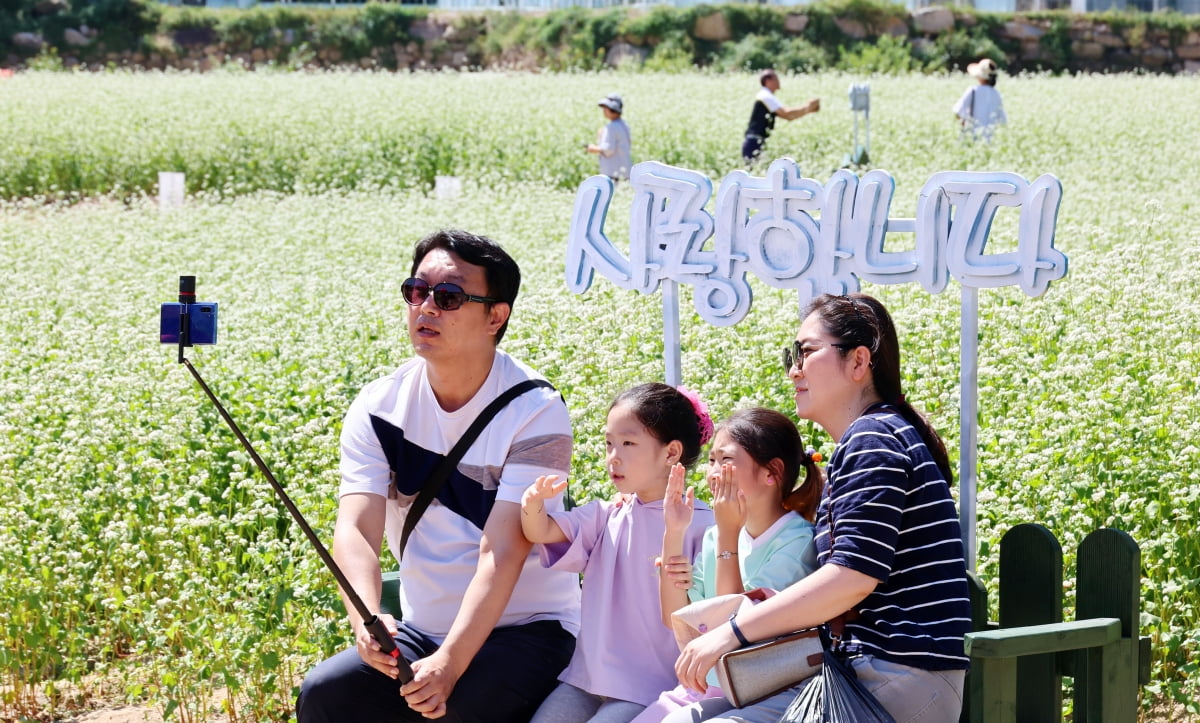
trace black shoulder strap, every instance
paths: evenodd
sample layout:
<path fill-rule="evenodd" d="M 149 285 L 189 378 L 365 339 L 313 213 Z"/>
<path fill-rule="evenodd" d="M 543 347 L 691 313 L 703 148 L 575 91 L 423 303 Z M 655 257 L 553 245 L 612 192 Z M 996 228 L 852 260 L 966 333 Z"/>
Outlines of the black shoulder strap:
<path fill-rule="evenodd" d="M 442 460 L 427 480 L 409 509 L 404 522 L 399 550 L 402 556 L 412 531 L 458 463 L 479 435 L 497 413 L 515 398 L 535 388 L 542 387 L 555 389 L 547 380 L 530 379 L 515 385 L 507 390 L 490 403 L 477 417 L 450 451 Z"/>

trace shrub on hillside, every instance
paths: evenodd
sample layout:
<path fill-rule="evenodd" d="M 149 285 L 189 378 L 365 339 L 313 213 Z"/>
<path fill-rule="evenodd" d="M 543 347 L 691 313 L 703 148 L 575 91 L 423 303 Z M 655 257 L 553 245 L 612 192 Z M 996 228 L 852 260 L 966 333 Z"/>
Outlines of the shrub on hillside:
<path fill-rule="evenodd" d="M 756 70 L 770 68 L 795 72 L 810 72 L 831 66 L 830 53 L 802 38 L 785 36 L 776 32 L 764 35 L 749 35 L 735 42 L 722 45 L 719 54 L 710 61 L 714 69 L 727 71 L 734 70 Z"/>

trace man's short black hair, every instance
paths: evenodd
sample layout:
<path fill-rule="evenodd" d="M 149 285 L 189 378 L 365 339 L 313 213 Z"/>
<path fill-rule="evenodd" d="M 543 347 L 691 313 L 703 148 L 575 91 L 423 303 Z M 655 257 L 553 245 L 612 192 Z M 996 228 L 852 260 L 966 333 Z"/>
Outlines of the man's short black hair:
<path fill-rule="evenodd" d="M 764 85 L 768 79 L 774 78 L 778 78 L 776 71 L 772 69 L 765 69 L 760 72 L 759 77 L 760 81 L 760 85 Z"/>
<path fill-rule="evenodd" d="M 455 229 L 442 229 L 427 236 L 419 241 L 414 250 L 411 275 L 415 276 L 422 260 L 431 250 L 442 249 L 454 254 L 464 261 L 483 268 L 487 285 L 486 295 L 510 306 L 510 313 L 520 287 L 520 270 L 515 260 L 494 241 L 487 237 Z M 502 339 L 507 327 L 507 319 L 496 334 L 496 344 Z"/>

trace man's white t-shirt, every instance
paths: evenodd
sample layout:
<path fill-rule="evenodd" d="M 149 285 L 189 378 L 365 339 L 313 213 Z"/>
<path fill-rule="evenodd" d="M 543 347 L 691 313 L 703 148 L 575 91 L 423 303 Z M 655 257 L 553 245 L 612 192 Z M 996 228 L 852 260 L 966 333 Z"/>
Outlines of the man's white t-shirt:
<path fill-rule="evenodd" d="M 493 418 L 461 460 L 412 532 L 400 564 L 402 615 L 406 623 L 440 644 L 448 633 L 477 568 L 483 527 L 495 502 L 519 503 L 525 488 L 541 475 L 556 474 L 565 480 L 569 471 L 572 440 L 570 418 L 560 395 L 551 388 L 536 388 L 514 399 Z M 397 558 L 405 515 L 429 474 L 488 404 L 518 382 L 542 378 L 530 368 L 498 350 L 489 377 L 470 403 L 452 413 L 442 410 L 427 380 L 425 360 L 415 357 L 388 376 L 366 385 L 352 404 L 345 419 L 341 437 L 341 495 L 364 493 L 388 497 L 385 532 L 389 547 Z M 530 553 L 498 627 L 558 619 L 570 633 L 578 633 L 580 596 L 578 576 L 544 569 L 536 546 Z M 547 510 L 561 509 L 561 497 L 547 501 Z M 394 469 L 395 489 L 389 483 Z"/>
<path fill-rule="evenodd" d="M 760 88 L 756 95 L 756 100 L 762 102 L 771 113 L 777 113 L 783 106 L 782 104 L 766 86 Z"/>

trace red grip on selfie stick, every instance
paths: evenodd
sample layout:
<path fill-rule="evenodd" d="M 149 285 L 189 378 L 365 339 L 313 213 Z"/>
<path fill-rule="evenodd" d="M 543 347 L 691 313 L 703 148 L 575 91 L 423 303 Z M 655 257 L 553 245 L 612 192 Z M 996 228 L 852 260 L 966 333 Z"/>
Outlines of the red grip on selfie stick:
<path fill-rule="evenodd" d="M 399 649 L 383 621 L 376 616 L 371 616 L 369 620 L 364 620 L 364 626 L 370 634 L 380 645 L 381 650 L 389 655 L 399 663 L 400 683 L 405 683 L 412 679 L 413 675 L 412 671 L 408 664 L 407 660 L 403 658 Z"/>

